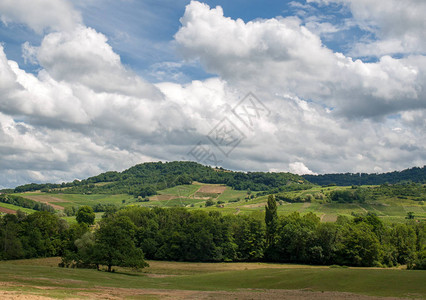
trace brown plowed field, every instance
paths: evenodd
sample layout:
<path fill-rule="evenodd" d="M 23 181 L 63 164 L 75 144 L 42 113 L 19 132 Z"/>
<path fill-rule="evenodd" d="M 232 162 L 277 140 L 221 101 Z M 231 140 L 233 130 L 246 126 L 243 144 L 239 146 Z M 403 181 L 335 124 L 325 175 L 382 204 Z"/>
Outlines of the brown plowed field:
<path fill-rule="evenodd" d="M 16 213 L 16 211 L 11 209 L 0 207 L 0 211 L 1 213 L 14 214 Z"/>
<path fill-rule="evenodd" d="M 202 186 L 197 192 L 204 193 L 212 193 L 221 194 L 225 191 L 227 187 L 226 186 L 216 185 L 204 185 L 206 186 Z"/>
<path fill-rule="evenodd" d="M 31 199 L 31 200 L 47 204 L 53 207 L 54 209 L 59 210 L 64 210 L 64 207 L 57 205 L 51 203 L 53 202 L 67 202 L 67 201 L 54 197 L 47 196 L 43 195 L 33 195 L 29 196 L 25 195 L 25 198 Z"/>

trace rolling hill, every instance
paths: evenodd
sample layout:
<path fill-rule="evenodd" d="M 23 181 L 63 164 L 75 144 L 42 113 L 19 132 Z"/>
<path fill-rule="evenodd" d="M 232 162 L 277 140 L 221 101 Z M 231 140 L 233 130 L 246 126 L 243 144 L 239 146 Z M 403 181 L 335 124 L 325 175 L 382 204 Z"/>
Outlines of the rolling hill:
<path fill-rule="evenodd" d="M 387 184 L 358 186 L 354 184 L 357 177 L 353 174 L 336 174 L 313 176 L 300 176 L 288 173 L 238 172 L 205 166 L 193 162 L 141 163 L 122 172 L 106 172 L 80 181 L 58 184 L 32 184 L 16 187 L 14 193 L 0 197 L 0 206 L 6 213 L 20 210 L 16 199 L 23 198 L 20 202 L 27 204 L 22 208 L 40 210 L 48 205 L 63 214 L 68 215 L 67 220 L 75 223 L 74 215 L 77 209 L 84 205 L 92 206 L 97 213 L 98 219 L 106 210 L 129 206 L 158 207 L 185 207 L 190 210 L 199 209 L 211 211 L 219 211 L 226 214 L 249 214 L 263 212 L 268 194 L 274 194 L 278 202 L 278 214 L 287 215 L 293 212 L 304 214 L 312 212 L 319 216 L 323 222 L 335 221 L 339 215 L 351 217 L 372 212 L 383 220 L 389 222 L 405 222 L 407 214 L 411 212 L 416 219 L 426 219 L 424 204 L 426 200 L 426 189 L 424 184 L 412 182 L 424 182 L 426 167 L 370 176 L 375 180 L 366 182 L 382 182 L 386 179 L 392 182 L 403 182 L 399 184 Z M 339 185 L 331 184 L 324 184 L 335 180 Z M 308 179 L 312 181 L 321 185 L 310 183 Z M 367 179 L 367 175 L 361 177 Z"/>

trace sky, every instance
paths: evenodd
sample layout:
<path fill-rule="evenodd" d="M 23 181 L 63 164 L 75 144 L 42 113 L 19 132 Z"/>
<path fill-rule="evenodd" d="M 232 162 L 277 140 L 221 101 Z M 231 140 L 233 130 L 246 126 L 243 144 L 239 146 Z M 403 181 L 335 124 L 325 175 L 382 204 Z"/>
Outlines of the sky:
<path fill-rule="evenodd" d="M 343 172 L 385 172 L 426 165 L 426 16 L 426 2 L 422 0 L 314 0 L 280 1 L 235 0 L 230 1 L 146 0 L 0 0 L 0 189 L 33 182 L 66 182 L 91 176 L 110 170 L 121 171 L 141 162 L 186 160 L 242 171 L 292 172 L 299 174 L 317 174 Z"/>

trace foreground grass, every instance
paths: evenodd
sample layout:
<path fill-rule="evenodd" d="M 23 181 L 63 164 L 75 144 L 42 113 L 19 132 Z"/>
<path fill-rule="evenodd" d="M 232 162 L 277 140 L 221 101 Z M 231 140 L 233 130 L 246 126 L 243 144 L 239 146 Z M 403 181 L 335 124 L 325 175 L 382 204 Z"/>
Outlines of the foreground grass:
<path fill-rule="evenodd" d="M 426 272 L 394 269 L 344 268 L 317 267 L 297 265 L 254 263 L 187 263 L 150 261 L 150 267 L 138 272 L 125 269 L 117 269 L 116 273 L 99 272 L 95 270 L 77 269 L 65 269 L 57 267 L 59 259 L 55 258 L 45 259 L 25 260 L 0 262 L 0 290 L 19 291 L 23 293 L 35 293 L 54 297 L 65 298 L 70 296 L 78 291 L 98 290 L 104 288 L 149 289 L 215 291 L 236 291 L 242 289 L 285 289 L 298 290 L 347 292 L 375 296 L 412 297 L 426 297 Z"/>

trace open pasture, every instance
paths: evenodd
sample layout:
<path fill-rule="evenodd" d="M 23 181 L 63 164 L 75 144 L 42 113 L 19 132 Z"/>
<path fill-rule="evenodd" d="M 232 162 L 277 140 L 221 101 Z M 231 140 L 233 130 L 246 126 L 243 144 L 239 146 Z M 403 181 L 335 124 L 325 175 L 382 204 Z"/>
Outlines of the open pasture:
<path fill-rule="evenodd" d="M 84 269 L 65 269 L 57 267 L 60 258 L 48 258 L 0 262 L 0 295 L 25 295 L 31 300 L 31 296 L 73 299 L 93 298 L 124 299 L 159 299 L 163 298 L 192 299 L 220 298 L 225 299 L 313 299 L 377 299 L 374 297 L 397 297 L 420 298 L 426 297 L 426 272 L 397 269 L 355 268 L 332 268 L 325 266 L 313 266 L 282 264 L 252 263 L 194 263 L 149 261 L 150 267 L 138 272 L 118 267 L 115 273 Z"/>

